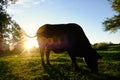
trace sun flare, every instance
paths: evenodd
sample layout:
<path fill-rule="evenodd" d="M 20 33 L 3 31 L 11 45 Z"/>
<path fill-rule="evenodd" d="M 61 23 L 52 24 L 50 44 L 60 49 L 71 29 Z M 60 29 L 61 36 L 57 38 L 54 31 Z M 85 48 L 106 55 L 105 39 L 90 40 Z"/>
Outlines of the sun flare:
<path fill-rule="evenodd" d="M 33 46 L 28 42 L 25 43 L 25 48 L 27 49 L 31 49 Z"/>
<path fill-rule="evenodd" d="M 24 46 L 26 49 L 30 49 L 34 46 L 29 42 L 31 41 L 27 41 L 27 43 L 26 41 Z"/>
<path fill-rule="evenodd" d="M 37 46 L 35 42 L 37 42 L 33 39 L 27 39 L 24 45 L 25 49 L 32 49 L 33 47 Z"/>

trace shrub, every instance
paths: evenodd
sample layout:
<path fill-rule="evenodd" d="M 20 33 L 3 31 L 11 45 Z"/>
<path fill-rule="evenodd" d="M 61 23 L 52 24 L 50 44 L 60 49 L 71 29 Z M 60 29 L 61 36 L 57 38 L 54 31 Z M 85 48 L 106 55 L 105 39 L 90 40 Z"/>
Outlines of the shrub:
<path fill-rule="evenodd" d="M 97 43 L 92 46 L 94 49 L 99 50 L 107 50 L 108 48 L 108 43 L 100 42 L 102 43 Z"/>

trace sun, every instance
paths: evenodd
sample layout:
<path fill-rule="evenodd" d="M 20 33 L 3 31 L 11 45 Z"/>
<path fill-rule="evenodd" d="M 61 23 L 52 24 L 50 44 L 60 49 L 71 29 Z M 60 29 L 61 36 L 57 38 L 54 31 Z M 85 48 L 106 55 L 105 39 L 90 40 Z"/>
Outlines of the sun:
<path fill-rule="evenodd" d="M 27 42 L 26 42 L 24 47 L 27 49 L 31 49 L 33 47 Z"/>
<path fill-rule="evenodd" d="M 38 46 L 36 44 L 36 40 L 29 38 L 25 41 L 24 45 L 25 49 L 31 49 L 36 46 Z"/>
<path fill-rule="evenodd" d="M 24 45 L 25 48 L 27 49 L 31 49 L 33 46 L 30 41 L 26 41 Z"/>

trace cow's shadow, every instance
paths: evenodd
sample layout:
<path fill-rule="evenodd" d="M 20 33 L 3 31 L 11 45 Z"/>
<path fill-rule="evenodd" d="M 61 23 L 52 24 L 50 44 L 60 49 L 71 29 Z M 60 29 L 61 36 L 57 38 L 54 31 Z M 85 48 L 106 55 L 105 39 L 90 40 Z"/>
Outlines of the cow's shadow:
<path fill-rule="evenodd" d="M 65 64 L 56 64 L 46 65 L 42 66 L 44 67 L 44 72 L 48 75 L 46 76 L 47 75 L 43 76 L 44 79 L 49 80 L 49 79 L 56 80 L 71 80 L 72 79 L 73 80 L 77 78 L 78 79 L 79 77 L 80 79 L 82 75 L 83 77 L 84 73 L 85 75 L 91 73 L 89 71 L 82 68 L 81 67 L 80 72 L 75 72 L 71 65 L 72 64 L 67 63 Z"/>
<path fill-rule="evenodd" d="M 59 80 L 62 80 L 65 79 L 65 80 L 69 80 L 68 76 L 66 76 L 68 73 L 67 70 L 70 70 L 70 68 L 67 68 L 67 66 L 65 66 L 64 64 L 55 64 L 54 65 L 52 64 L 52 65 L 46 65 L 44 66 L 44 71 L 45 71 L 45 73 L 47 73 L 49 75 L 46 77 L 46 79 L 58 80 L 59 77 Z M 67 69 L 66 68 L 67 68 Z M 66 69 L 66 70 L 65 69 Z"/>
<path fill-rule="evenodd" d="M 104 80 L 102 79 L 107 80 L 118 80 L 120 77 L 119 76 L 117 77 L 106 74 L 101 72 L 97 74 L 92 73 L 86 68 L 88 67 L 82 66 L 80 67 L 80 71 L 78 72 L 76 72 L 73 70 L 71 65 L 67 63 L 68 64 L 54 64 L 42 66 L 44 67 L 44 73 L 48 75 L 44 75 L 43 74 L 42 79 L 47 80 L 81 80 L 85 78 L 85 80 L 87 79 L 94 80 Z"/>

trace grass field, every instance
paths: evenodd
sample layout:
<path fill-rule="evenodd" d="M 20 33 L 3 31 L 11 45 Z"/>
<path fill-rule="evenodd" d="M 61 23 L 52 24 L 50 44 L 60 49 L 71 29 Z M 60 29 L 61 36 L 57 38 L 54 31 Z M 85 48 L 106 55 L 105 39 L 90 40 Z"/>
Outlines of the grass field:
<path fill-rule="evenodd" d="M 98 51 L 99 54 L 103 57 L 102 59 L 98 61 L 99 65 L 99 74 L 95 74 L 91 73 L 82 60 L 82 58 L 77 58 L 77 61 L 79 66 L 81 70 L 80 72 L 75 72 L 72 70 L 70 57 L 68 55 L 66 52 L 63 54 L 54 54 L 52 51 L 50 56 L 51 64 L 50 66 L 47 65 L 43 67 L 41 64 L 41 61 L 40 56 L 38 52 L 25 52 L 21 54 L 13 54 L 1 55 L 0 58 L 0 80 L 120 80 L 120 51 Z"/>

